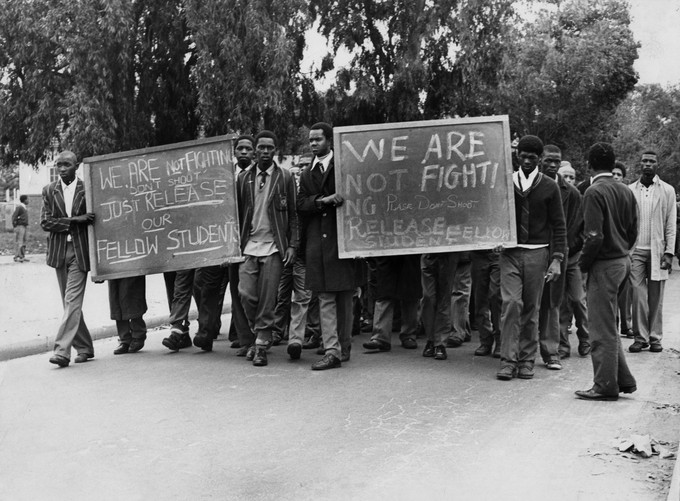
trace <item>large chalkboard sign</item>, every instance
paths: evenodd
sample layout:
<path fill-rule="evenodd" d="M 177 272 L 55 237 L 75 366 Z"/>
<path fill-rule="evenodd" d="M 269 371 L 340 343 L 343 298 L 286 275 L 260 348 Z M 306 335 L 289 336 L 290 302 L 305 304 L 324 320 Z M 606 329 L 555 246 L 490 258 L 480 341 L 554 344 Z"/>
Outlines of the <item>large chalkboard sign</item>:
<path fill-rule="evenodd" d="M 234 170 L 233 143 L 236 136 L 229 135 L 83 159 L 83 170 L 88 210 L 95 212 L 95 223 L 89 229 L 89 247 L 93 280 L 109 279 L 187 269 L 218 264 L 236 260 L 240 257 L 240 251 Z"/>
<path fill-rule="evenodd" d="M 345 203 L 338 210 L 338 234 L 339 254 L 340 258 L 489 249 L 501 244 L 516 246 L 516 236 L 510 136 L 507 116 L 487 117 L 340 127 L 334 129 L 336 191 L 345 197 Z"/>

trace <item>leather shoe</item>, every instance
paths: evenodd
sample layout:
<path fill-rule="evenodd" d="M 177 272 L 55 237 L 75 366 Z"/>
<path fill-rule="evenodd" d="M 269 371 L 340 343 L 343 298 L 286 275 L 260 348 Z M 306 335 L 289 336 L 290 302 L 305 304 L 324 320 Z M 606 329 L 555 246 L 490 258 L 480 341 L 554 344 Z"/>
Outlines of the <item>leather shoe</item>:
<path fill-rule="evenodd" d="M 61 355 L 56 354 L 52 356 L 51 356 L 49 360 L 50 363 L 58 365 L 60 367 L 64 368 L 68 366 L 70 362 L 71 361 L 67 358 Z"/>
<path fill-rule="evenodd" d="M 302 346 L 298 343 L 292 343 L 287 346 L 287 352 L 290 357 L 292 360 L 296 360 L 300 359 L 302 350 Z"/>
<path fill-rule="evenodd" d="M 664 351 L 662 346 L 661 343 L 651 343 L 650 346 L 649 351 L 652 352 L 656 353 Z"/>
<path fill-rule="evenodd" d="M 584 357 L 591 353 L 591 346 L 589 342 L 585 341 L 580 341 L 578 347 L 578 352 L 580 356 Z"/>
<path fill-rule="evenodd" d="M 492 351 L 492 346 L 490 345 L 482 344 L 475 350 L 474 355 L 477 356 L 487 356 L 491 355 Z"/>
<path fill-rule="evenodd" d="M 501 352 L 500 354 L 501 348 L 500 342 L 496 342 L 494 348 L 492 356 L 493 358 L 500 359 L 501 357 Z"/>
<path fill-rule="evenodd" d="M 303 349 L 315 349 L 319 347 L 321 343 L 319 339 L 318 338 L 310 337 L 308 341 L 304 342 L 302 346 Z"/>
<path fill-rule="evenodd" d="M 637 341 L 636 341 L 631 345 L 629 347 L 629 352 L 633 353 L 637 353 L 644 349 L 645 349 L 649 348 L 649 344 L 645 342 Z"/>
<path fill-rule="evenodd" d="M 374 339 L 376 340 L 370 340 L 367 342 L 363 343 L 363 347 L 367 350 L 372 351 L 376 351 L 385 352 L 391 350 L 391 344 L 385 342 L 380 340 Z"/>
<path fill-rule="evenodd" d="M 317 348 L 316 353 L 318 355 L 325 355 L 325 347 L 322 345 L 321 345 Z"/>
<path fill-rule="evenodd" d="M 263 346 L 256 346 L 255 350 L 255 354 L 252 362 L 253 366 L 264 366 L 268 365 L 266 348 Z"/>
<path fill-rule="evenodd" d="M 94 354 L 80 353 L 75 357 L 74 362 L 75 363 L 82 363 L 87 362 L 90 358 L 94 358 Z"/>
<path fill-rule="evenodd" d="M 446 360 L 447 358 L 446 347 L 443 345 L 439 345 L 434 347 L 434 359 L 437 360 Z"/>
<path fill-rule="evenodd" d="M 252 345 L 247 348 L 245 356 L 246 361 L 253 361 L 255 356 L 256 349 L 255 345 Z"/>
<path fill-rule="evenodd" d="M 463 340 L 458 339 L 453 337 L 449 337 L 446 342 L 446 347 L 454 348 L 459 347 L 463 344 Z"/>
<path fill-rule="evenodd" d="M 191 338 L 188 333 L 181 330 L 182 329 L 174 328 L 171 331 L 170 335 L 162 340 L 162 344 L 169 349 L 174 352 L 178 351 L 183 348 L 192 347 L 192 342 Z"/>
<path fill-rule="evenodd" d="M 137 339 L 133 339 L 130 343 L 128 350 L 129 353 L 135 353 L 139 351 L 144 347 L 145 342 L 146 341 Z"/>
<path fill-rule="evenodd" d="M 634 386 L 629 386 L 625 387 L 619 386 L 619 392 L 622 393 L 627 394 L 631 394 L 638 390 L 637 389 L 637 388 L 634 384 Z"/>
<path fill-rule="evenodd" d="M 198 334 L 194 336 L 193 344 L 197 347 L 204 351 L 208 352 L 212 351 L 213 340 L 210 336 L 202 334 Z"/>
<path fill-rule="evenodd" d="M 414 339 L 410 338 L 406 338 L 401 341 L 401 346 L 406 349 L 417 349 L 417 341 Z"/>
<path fill-rule="evenodd" d="M 427 341 L 427 342 L 422 354 L 423 357 L 434 357 L 435 353 L 435 349 L 434 344 L 432 341 Z"/>
<path fill-rule="evenodd" d="M 322 359 L 314 363 L 311 367 L 312 370 L 324 370 L 341 367 L 341 360 L 335 356 L 331 354 L 326 354 Z"/>
<path fill-rule="evenodd" d="M 514 365 L 505 363 L 501 366 L 496 375 L 497 379 L 506 381 L 511 380 L 517 376 L 517 369 Z"/>
<path fill-rule="evenodd" d="M 606 395 L 598 393 L 591 388 L 587 390 L 580 390 L 575 392 L 576 397 L 584 400 L 605 401 L 614 401 L 618 400 L 618 395 Z"/>
<path fill-rule="evenodd" d="M 237 349 L 236 353 L 235 353 L 237 357 L 244 357 L 247 355 L 248 351 L 250 348 L 250 346 L 244 346 Z"/>
<path fill-rule="evenodd" d="M 118 347 L 113 351 L 114 355 L 126 354 L 129 350 L 129 344 L 125 343 L 120 343 Z"/>

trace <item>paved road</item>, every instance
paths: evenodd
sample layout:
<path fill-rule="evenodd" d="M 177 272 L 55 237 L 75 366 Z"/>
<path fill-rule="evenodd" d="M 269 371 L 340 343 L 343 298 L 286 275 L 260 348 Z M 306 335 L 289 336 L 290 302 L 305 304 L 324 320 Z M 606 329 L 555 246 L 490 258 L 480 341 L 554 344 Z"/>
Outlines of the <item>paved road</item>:
<path fill-rule="evenodd" d="M 115 339 L 97 340 L 95 360 L 61 370 L 47 363 L 48 353 L 0 363 L 0 500 L 197 500 L 374 500 L 665 500 L 674 461 L 655 458 L 644 460 L 619 454 L 610 444 L 614 438 L 645 432 L 676 447 L 680 428 L 680 309 L 680 274 L 675 274 L 667 289 L 665 352 L 628 355 L 640 391 L 617 402 L 586 402 L 574 399 L 573 390 L 590 387 L 590 359 L 570 358 L 561 373 L 538 368 L 535 380 L 503 382 L 494 379 L 498 361 L 473 356 L 474 344 L 450 350 L 448 361 L 435 361 L 397 347 L 390 353 L 364 354 L 360 348 L 367 335 L 355 338 L 352 360 L 340 369 L 315 373 L 308 368 L 317 357 L 305 351 L 301 362 L 288 361 L 284 346 L 272 348 L 269 367 L 257 368 L 235 356 L 226 341 L 218 341 L 212 354 L 192 349 L 171 355 L 161 344 L 165 331 L 152 332 L 146 347 L 141 353 L 114 357 Z"/>

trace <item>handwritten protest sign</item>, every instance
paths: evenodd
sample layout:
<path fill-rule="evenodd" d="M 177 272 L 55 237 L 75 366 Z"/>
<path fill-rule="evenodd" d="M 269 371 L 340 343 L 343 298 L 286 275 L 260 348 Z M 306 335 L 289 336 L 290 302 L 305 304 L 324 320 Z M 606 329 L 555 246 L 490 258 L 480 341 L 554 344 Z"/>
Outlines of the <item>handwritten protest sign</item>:
<path fill-rule="evenodd" d="M 507 116 L 486 117 L 342 127 L 334 128 L 336 190 L 345 197 L 345 203 L 338 210 L 338 234 L 339 254 L 340 258 L 489 249 L 501 244 L 516 246 L 516 236 L 509 125 Z"/>
<path fill-rule="evenodd" d="M 240 253 L 233 152 L 233 136 L 223 136 L 83 159 L 83 170 L 88 210 L 95 212 L 95 223 L 90 227 L 89 246 L 93 280 L 109 279 L 187 269 L 219 264 L 239 259 Z"/>

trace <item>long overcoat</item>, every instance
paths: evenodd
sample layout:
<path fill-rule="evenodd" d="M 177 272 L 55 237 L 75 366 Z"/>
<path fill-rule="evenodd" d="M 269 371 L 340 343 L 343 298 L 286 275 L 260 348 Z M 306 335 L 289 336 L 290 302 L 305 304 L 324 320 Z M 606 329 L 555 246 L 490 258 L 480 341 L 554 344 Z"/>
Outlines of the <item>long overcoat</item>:
<path fill-rule="evenodd" d="M 332 160 L 321 178 L 318 174 L 313 175 L 313 164 L 305 168 L 301 173 L 299 189 L 297 200 L 297 208 L 303 235 L 306 270 L 306 288 L 316 292 L 334 292 L 352 290 L 357 286 L 356 270 L 357 264 L 354 259 L 339 259 L 338 254 L 337 229 L 337 211 L 343 207 L 320 206 L 316 200 L 335 193 L 334 164 Z"/>

